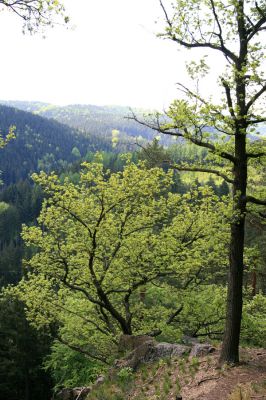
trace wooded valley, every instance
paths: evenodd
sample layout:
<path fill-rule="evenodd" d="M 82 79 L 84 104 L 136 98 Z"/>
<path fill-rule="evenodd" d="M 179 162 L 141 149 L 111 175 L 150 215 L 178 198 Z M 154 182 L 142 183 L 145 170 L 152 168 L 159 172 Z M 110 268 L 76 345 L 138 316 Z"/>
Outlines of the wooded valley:
<path fill-rule="evenodd" d="M 263 36 L 266 26 L 266 9 L 263 1 L 236 1 L 158 0 L 165 28 L 157 35 L 182 49 L 189 49 L 196 55 L 185 67 L 192 86 L 178 82 L 179 96 L 163 111 L 115 106 L 74 105 L 60 106 L 38 101 L 2 101 L 0 107 L 0 359 L 0 397 L 15 400 L 123 400 L 182 400 L 225 400 L 266 398 L 266 274 L 265 99 L 266 87 L 264 75 L 266 47 Z M 39 0 L 0 1 L 0 5 L 23 20 L 23 31 L 32 34 L 46 27 L 70 23 L 61 1 Z M 209 51 L 224 59 L 213 93 L 209 96 L 204 83 L 212 64 L 208 62 Z M 197 49 L 208 53 L 199 55 Z"/>

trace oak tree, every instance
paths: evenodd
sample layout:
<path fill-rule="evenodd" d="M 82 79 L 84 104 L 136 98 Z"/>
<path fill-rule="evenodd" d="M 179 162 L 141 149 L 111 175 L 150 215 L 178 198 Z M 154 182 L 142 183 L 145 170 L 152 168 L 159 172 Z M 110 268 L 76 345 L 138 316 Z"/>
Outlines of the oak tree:
<path fill-rule="evenodd" d="M 120 334 L 160 334 L 170 329 L 183 309 L 188 311 L 184 303 L 186 297 L 191 298 L 190 288 L 198 286 L 208 271 L 224 267 L 224 254 L 227 241 L 227 228 L 223 222 L 226 217 L 226 208 L 208 188 L 192 190 L 183 195 L 170 193 L 172 174 L 158 168 L 148 169 L 142 164 L 127 164 L 123 171 L 111 174 L 105 171 L 101 163 L 84 163 L 79 184 L 75 185 L 66 179 L 63 184 L 56 175 L 47 176 L 44 172 L 34 178 L 42 186 L 48 197 L 43 206 L 37 226 L 23 228 L 23 237 L 27 245 L 35 249 L 35 254 L 24 264 L 28 271 L 27 277 L 15 289 L 28 308 L 28 317 L 37 326 L 58 326 L 57 339 L 74 350 L 78 350 L 101 362 L 106 362 Z M 180 332 L 177 324 L 172 331 Z M 219 229 L 220 235 L 213 235 Z"/>

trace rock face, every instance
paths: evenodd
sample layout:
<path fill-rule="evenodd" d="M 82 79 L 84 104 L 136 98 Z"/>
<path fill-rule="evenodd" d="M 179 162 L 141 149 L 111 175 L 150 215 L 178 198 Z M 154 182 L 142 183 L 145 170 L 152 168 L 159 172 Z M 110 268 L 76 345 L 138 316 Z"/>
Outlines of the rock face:
<path fill-rule="evenodd" d="M 147 353 L 144 359 L 144 362 L 152 362 L 161 359 L 171 357 L 180 357 L 184 355 L 189 353 L 190 348 L 186 346 L 177 344 L 163 343 L 158 343 L 153 347 L 149 353 Z"/>

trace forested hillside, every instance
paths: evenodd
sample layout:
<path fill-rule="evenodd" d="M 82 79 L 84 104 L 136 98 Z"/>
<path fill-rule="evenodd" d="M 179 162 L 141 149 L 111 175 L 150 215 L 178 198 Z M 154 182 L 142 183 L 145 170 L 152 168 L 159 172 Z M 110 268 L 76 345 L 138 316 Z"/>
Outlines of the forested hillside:
<path fill-rule="evenodd" d="M 38 102 L 10 101 L 6 102 L 0 102 L 17 108 L 26 111 L 48 118 L 54 119 L 61 123 L 66 124 L 81 131 L 86 134 L 91 134 L 111 138 L 113 130 L 119 130 L 119 139 L 126 143 L 134 144 L 137 138 L 140 142 L 144 139 L 152 140 L 154 136 L 153 130 L 146 127 L 142 126 L 134 121 L 127 118 L 132 115 L 129 107 L 115 106 L 76 105 L 58 106 L 46 103 Z M 134 109 L 134 112 L 141 114 L 151 112 L 151 110 Z M 161 135 L 162 139 L 165 143 L 169 143 L 172 141 Z"/>
<path fill-rule="evenodd" d="M 3 135 L 8 131 L 10 126 L 15 126 L 15 132 L 16 139 L 12 141 L 2 150 L 0 160 L 0 169 L 2 172 L 2 179 L 5 185 L 8 185 L 27 178 L 35 171 L 45 170 L 48 171 L 62 169 L 69 163 L 73 162 L 90 151 L 94 152 L 100 150 L 110 151 L 112 147 L 111 141 L 99 136 L 91 134 L 83 135 L 77 130 L 54 120 L 50 120 L 37 115 L 10 107 L 4 106 L 0 106 L 0 130 Z"/>

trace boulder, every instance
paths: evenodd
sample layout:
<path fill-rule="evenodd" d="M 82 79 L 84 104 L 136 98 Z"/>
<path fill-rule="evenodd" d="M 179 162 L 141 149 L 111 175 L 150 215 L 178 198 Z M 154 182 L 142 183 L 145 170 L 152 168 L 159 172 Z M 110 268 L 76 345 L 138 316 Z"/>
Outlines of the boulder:
<path fill-rule="evenodd" d="M 204 356 L 210 353 L 213 353 L 216 349 L 211 345 L 207 343 L 196 343 L 192 348 L 190 354 L 191 357 L 199 357 Z"/>
<path fill-rule="evenodd" d="M 183 345 L 166 343 L 158 343 L 152 348 L 150 350 L 146 355 L 144 358 L 144 362 L 151 362 L 165 358 L 172 357 L 181 357 L 185 354 L 189 352 L 189 347 Z"/>
<path fill-rule="evenodd" d="M 58 400 L 85 400 L 86 397 L 91 390 L 91 387 L 77 387 L 75 388 L 65 388 L 61 390 L 61 391 L 57 393 L 56 398 Z"/>

